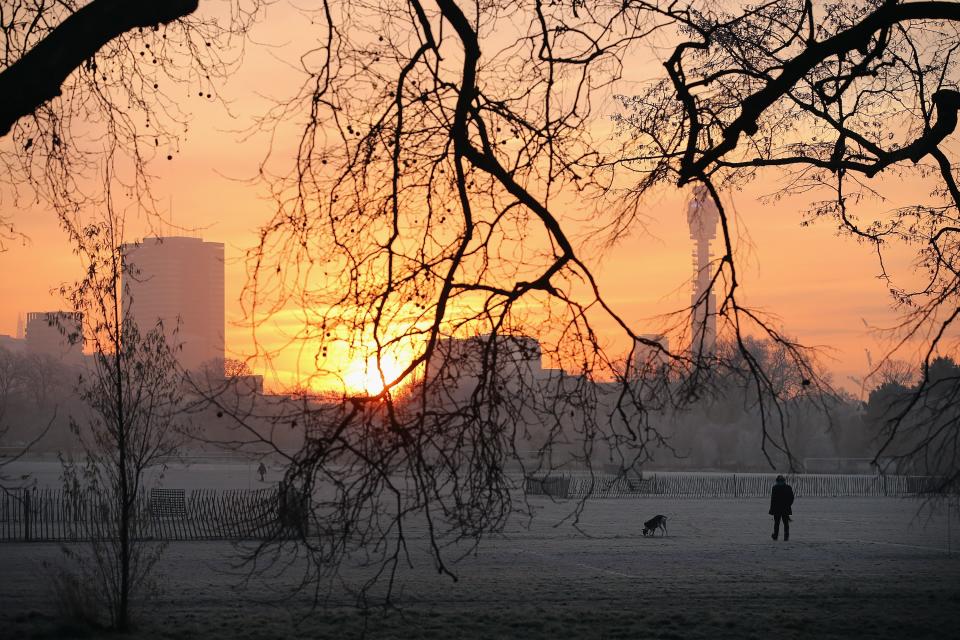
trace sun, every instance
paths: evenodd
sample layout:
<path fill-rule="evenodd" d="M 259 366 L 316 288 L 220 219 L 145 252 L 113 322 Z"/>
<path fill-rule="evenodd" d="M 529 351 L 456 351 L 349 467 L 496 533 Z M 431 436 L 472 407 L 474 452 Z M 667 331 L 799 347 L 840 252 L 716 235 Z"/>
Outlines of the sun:
<path fill-rule="evenodd" d="M 377 395 L 383 392 L 385 384 L 393 381 L 401 374 L 408 364 L 389 354 L 381 354 L 378 367 L 377 357 L 370 357 L 365 362 L 361 360 L 354 360 L 343 375 L 343 380 L 348 393 L 355 394 Z"/>

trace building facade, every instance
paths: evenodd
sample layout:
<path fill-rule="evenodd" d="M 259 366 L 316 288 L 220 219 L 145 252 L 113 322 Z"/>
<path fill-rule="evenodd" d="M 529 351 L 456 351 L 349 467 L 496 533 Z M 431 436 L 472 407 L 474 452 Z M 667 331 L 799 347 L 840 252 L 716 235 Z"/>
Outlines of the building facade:
<path fill-rule="evenodd" d="M 648 377 L 654 375 L 663 375 L 669 368 L 669 338 L 663 334 L 640 334 L 635 344 L 631 360 L 628 368 L 627 377 L 633 379 Z M 650 343 L 656 343 L 659 347 Z"/>
<path fill-rule="evenodd" d="M 224 244 L 188 237 L 151 237 L 138 244 L 123 245 L 124 267 L 122 278 L 124 313 L 144 333 L 161 323 L 181 366 L 193 370 L 219 362 L 221 367 L 224 360 L 225 292 L 224 269 Z"/>
<path fill-rule="evenodd" d="M 25 350 L 27 354 L 46 355 L 70 364 L 77 364 L 83 361 L 83 314 L 75 312 L 55 311 L 53 312 L 32 312 L 27 314 L 25 329 Z"/>

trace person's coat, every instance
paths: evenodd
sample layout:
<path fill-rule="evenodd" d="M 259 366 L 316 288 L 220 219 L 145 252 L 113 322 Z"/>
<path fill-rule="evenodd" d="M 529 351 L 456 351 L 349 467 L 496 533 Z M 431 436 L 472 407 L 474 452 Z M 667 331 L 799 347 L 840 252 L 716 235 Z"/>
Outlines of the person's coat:
<path fill-rule="evenodd" d="M 776 483 L 772 489 L 769 513 L 771 515 L 787 516 L 792 515 L 792 504 L 794 500 L 794 496 L 791 486 L 785 483 Z"/>

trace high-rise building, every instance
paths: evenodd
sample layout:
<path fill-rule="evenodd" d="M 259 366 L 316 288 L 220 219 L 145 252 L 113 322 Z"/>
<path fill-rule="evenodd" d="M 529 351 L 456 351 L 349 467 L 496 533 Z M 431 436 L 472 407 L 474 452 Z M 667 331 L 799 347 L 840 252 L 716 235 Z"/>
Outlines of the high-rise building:
<path fill-rule="evenodd" d="M 691 352 L 695 354 L 712 355 L 715 348 L 717 332 L 716 299 L 712 282 L 714 274 L 711 268 L 711 259 L 710 242 L 715 238 L 719 215 L 718 209 L 706 187 L 700 185 L 694 189 L 693 196 L 687 206 L 687 218 L 690 231 L 690 238 L 695 242 L 693 251 L 694 283 L 692 298 L 692 323 Z"/>
<path fill-rule="evenodd" d="M 138 244 L 124 245 L 123 300 L 126 315 L 134 321 L 143 334 L 161 322 L 180 363 L 185 369 L 196 369 L 203 365 L 224 362 L 225 295 L 224 290 L 224 244 L 188 237 L 151 237 Z"/>
<path fill-rule="evenodd" d="M 26 353 L 51 356 L 68 363 L 76 364 L 81 362 L 83 345 L 82 324 L 83 314 L 74 312 L 57 311 L 53 312 L 32 312 L 27 314 L 25 330 Z"/>

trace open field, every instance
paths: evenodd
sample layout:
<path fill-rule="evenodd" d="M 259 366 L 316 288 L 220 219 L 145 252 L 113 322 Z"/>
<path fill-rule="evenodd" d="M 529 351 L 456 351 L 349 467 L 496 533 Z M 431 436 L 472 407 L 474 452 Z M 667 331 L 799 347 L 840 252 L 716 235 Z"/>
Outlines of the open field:
<path fill-rule="evenodd" d="M 529 527 L 517 519 L 504 534 L 484 541 L 478 553 L 456 563 L 457 584 L 438 575 L 422 552 L 423 532 L 411 531 L 415 568 L 403 570 L 397 587 L 399 611 L 363 613 L 352 607 L 351 596 L 335 587 L 327 605 L 306 618 L 310 598 L 303 594 L 284 600 L 299 576 L 296 567 L 276 577 L 258 577 L 244 585 L 234 566 L 237 549 L 224 542 L 171 543 L 160 565 L 161 589 L 143 613 L 136 638 L 195 638 L 357 637 L 382 638 L 852 638 L 960 638 L 960 559 L 956 512 L 952 522 L 953 554 L 948 556 L 947 514 L 920 512 L 918 501 L 888 498 L 798 499 L 790 543 L 771 541 L 765 499 L 670 500 L 666 499 L 591 500 L 581 517 L 580 532 L 567 525 L 555 526 L 574 503 L 533 500 L 539 514 Z M 59 623 L 50 596 L 50 575 L 62 556 L 56 544 L 0 544 L 0 638 L 76 637 L 87 630 Z M 645 538 L 640 535 L 640 521 L 658 513 L 669 516 L 669 537 Z"/>

